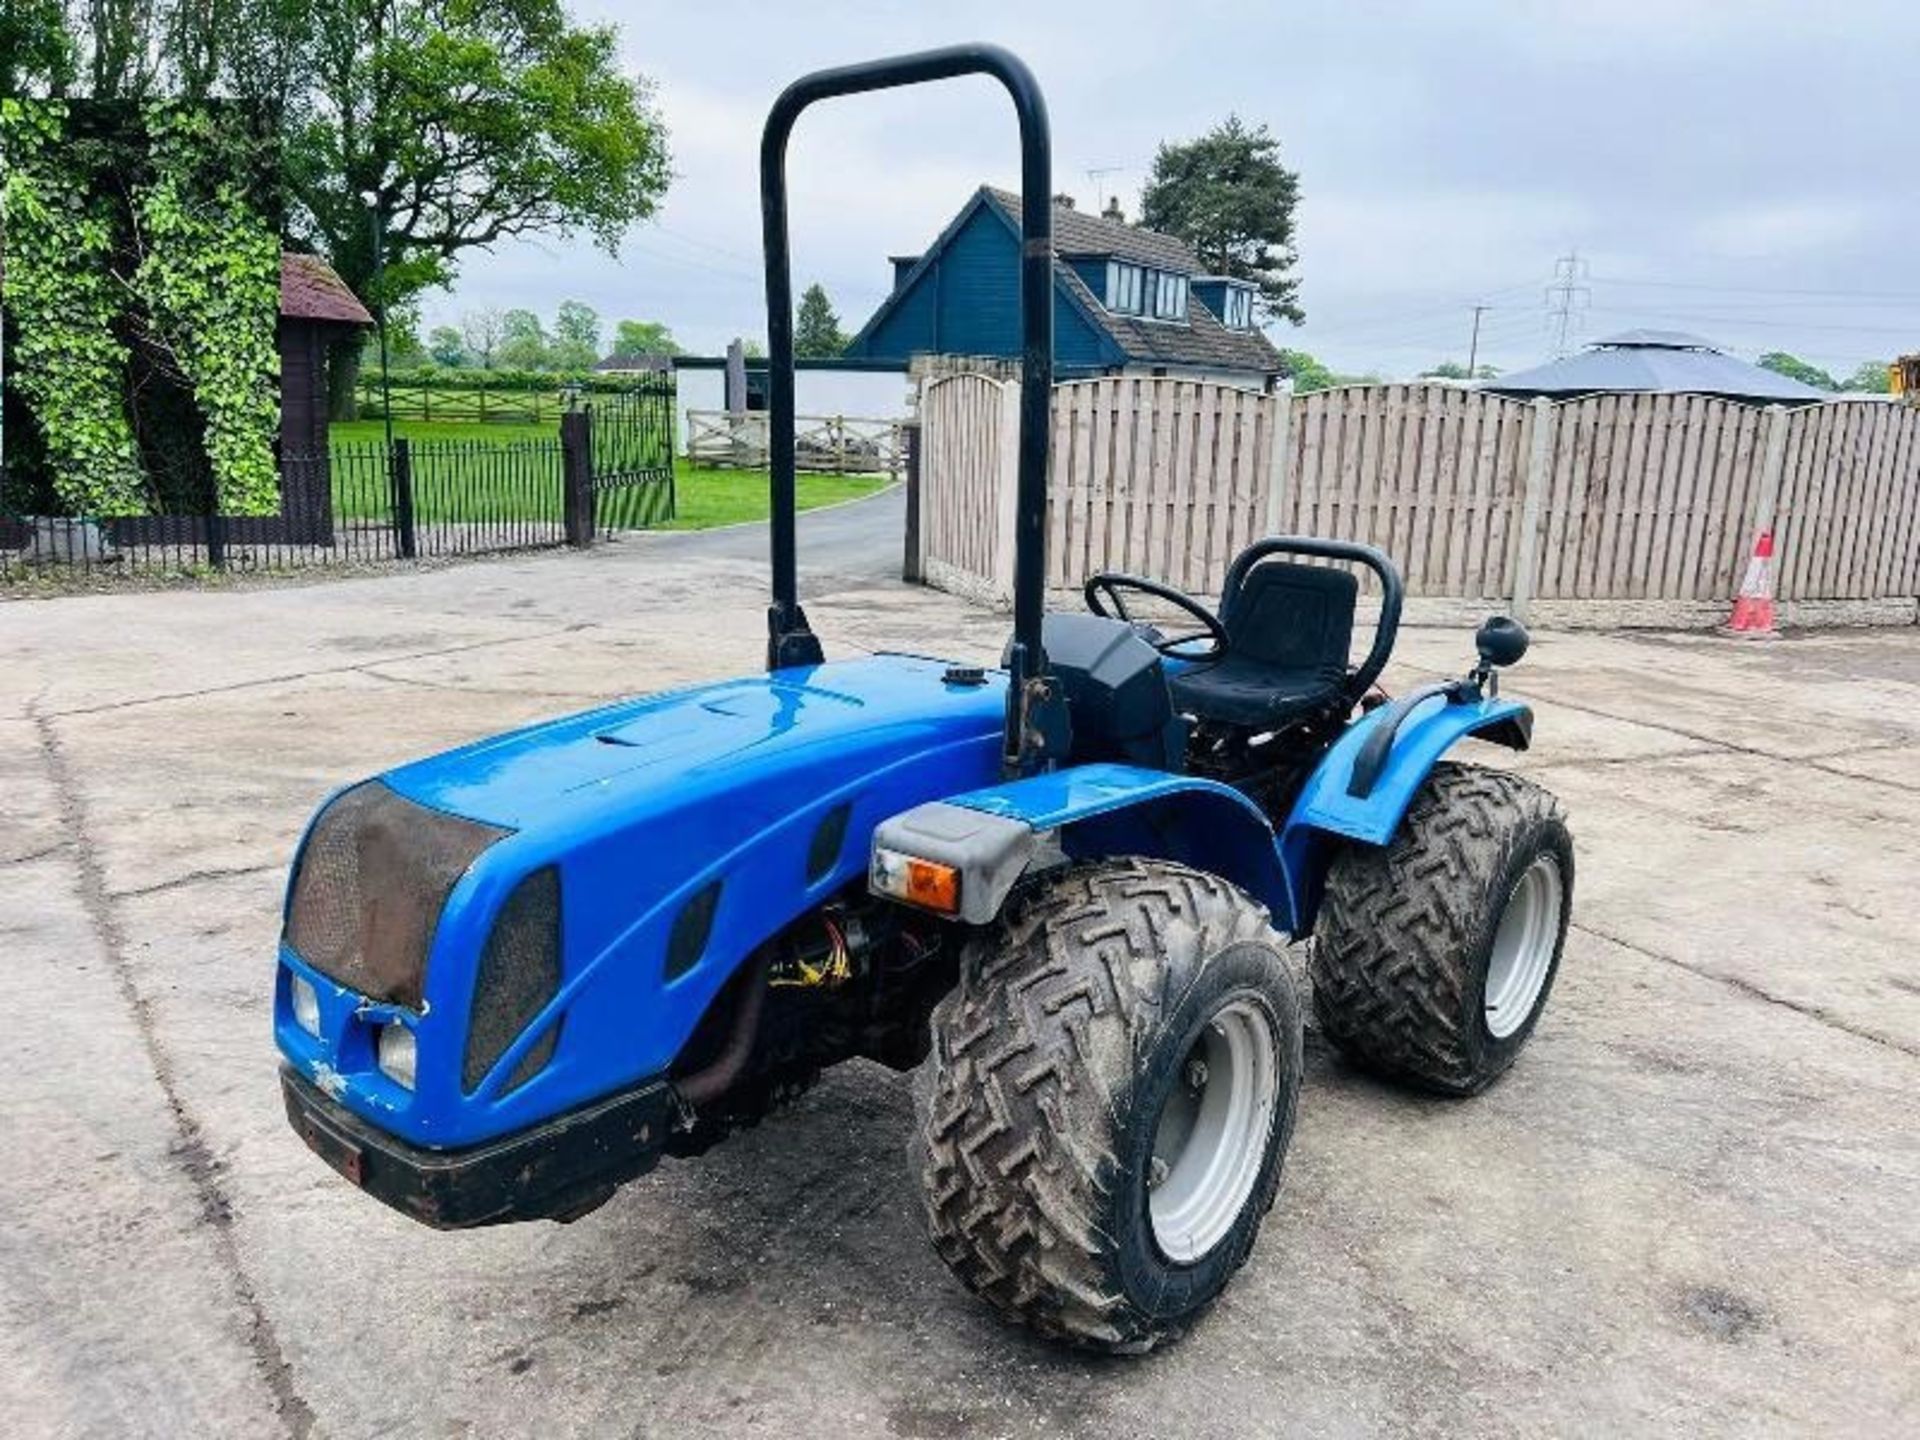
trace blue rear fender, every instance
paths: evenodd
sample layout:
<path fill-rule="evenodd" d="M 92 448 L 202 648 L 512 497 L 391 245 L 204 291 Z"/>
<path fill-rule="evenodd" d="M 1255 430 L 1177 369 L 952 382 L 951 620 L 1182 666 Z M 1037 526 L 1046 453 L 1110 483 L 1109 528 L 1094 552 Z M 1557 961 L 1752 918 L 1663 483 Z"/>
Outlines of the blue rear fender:
<path fill-rule="evenodd" d="M 1400 723 L 1384 762 L 1365 795 L 1350 793 L 1355 764 L 1377 727 L 1392 722 L 1392 706 L 1381 706 L 1350 725 L 1309 777 L 1295 801 L 1278 839 L 1281 863 L 1293 880 L 1303 930 L 1311 926 L 1318 909 L 1326 865 L 1338 841 L 1383 845 L 1392 840 L 1414 798 L 1438 762 L 1461 739 L 1475 735 L 1510 748 L 1525 750 L 1530 742 L 1532 715 L 1526 704 L 1494 698 L 1458 702 L 1436 694 L 1415 706 Z"/>
<path fill-rule="evenodd" d="M 1474 734 L 1514 748 L 1526 748 L 1531 714 L 1523 704 L 1495 699 L 1455 701 L 1439 695 L 1417 705 L 1401 720 L 1384 763 L 1364 795 L 1349 793 L 1356 760 L 1378 726 L 1392 721 L 1386 706 L 1353 721 L 1312 772 L 1279 830 L 1247 794 L 1217 781 L 1120 764 L 1086 764 L 947 797 L 942 804 L 1021 823 L 1037 834 L 1054 834 L 1069 859 L 1140 854 L 1185 863 L 1231 881 L 1267 906 L 1277 928 L 1303 936 L 1315 922 L 1326 864 L 1339 841 L 1383 845 L 1391 839 L 1436 762 L 1461 739 Z"/>

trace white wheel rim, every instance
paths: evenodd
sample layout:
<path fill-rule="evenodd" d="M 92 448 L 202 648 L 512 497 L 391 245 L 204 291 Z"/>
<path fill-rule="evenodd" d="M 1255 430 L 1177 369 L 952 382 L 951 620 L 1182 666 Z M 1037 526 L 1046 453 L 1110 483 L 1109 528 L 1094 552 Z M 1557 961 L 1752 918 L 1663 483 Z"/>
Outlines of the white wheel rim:
<path fill-rule="evenodd" d="M 1502 1040 L 1518 1031 L 1535 1010 L 1548 977 L 1560 933 L 1564 887 L 1558 860 L 1550 853 L 1542 853 L 1531 863 L 1514 887 L 1497 928 L 1489 960 L 1485 989 L 1484 1018 L 1489 1034 Z"/>
<path fill-rule="evenodd" d="M 1254 1188 L 1264 1162 L 1276 1099 L 1279 1064 L 1277 1036 L 1266 1010 L 1250 999 L 1238 999 L 1223 1007 L 1208 1024 L 1186 1058 L 1158 1120 L 1148 1174 L 1150 1223 L 1161 1253 L 1176 1263 L 1195 1263 L 1213 1249 L 1232 1229 Z"/>

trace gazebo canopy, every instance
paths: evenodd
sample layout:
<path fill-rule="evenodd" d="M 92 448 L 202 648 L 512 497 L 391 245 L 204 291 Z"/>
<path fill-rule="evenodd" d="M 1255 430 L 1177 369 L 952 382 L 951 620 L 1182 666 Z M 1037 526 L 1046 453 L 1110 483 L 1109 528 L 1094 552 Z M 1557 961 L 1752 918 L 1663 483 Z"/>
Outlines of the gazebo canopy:
<path fill-rule="evenodd" d="M 1701 393 L 1759 404 L 1808 404 L 1828 398 L 1823 391 L 1723 353 L 1712 341 L 1682 332 L 1638 328 L 1596 341 L 1583 353 L 1498 377 L 1481 388 L 1522 398 L 1543 395 L 1556 398 L 1606 392 Z"/>

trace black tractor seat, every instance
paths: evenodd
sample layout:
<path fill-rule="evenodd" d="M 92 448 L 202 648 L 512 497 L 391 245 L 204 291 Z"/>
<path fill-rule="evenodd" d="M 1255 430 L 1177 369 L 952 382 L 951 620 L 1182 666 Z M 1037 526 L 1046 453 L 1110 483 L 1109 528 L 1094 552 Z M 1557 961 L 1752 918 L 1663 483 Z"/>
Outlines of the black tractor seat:
<path fill-rule="evenodd" d="M 1357 577 L 1349 570 L 1268 559 L 1229 576 L 1222 599 L 1221 620 L 1230 642 L 1226 655 L 1216 661 L 1203 663 L 1169 677 L 1176 709 L 1204 723 L 1267 730 L 1330 712 L 1343 712 L 1351 704 L 1349 656 L 1358 589 Z"/>

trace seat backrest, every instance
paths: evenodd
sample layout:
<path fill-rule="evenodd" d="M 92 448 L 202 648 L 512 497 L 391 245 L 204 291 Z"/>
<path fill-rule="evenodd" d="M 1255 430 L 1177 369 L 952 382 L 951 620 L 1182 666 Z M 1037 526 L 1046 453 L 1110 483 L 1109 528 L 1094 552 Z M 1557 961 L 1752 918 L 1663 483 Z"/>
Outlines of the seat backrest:
<path fill-rule="evenodd" d="M 1230 655 L 1280 669 L 1311 672 L 1327 678 L 1342 678 L 1347 671 L 1358 589 L 1357 577 L 1347 569 L 1266 560 L 1252 567 L 1236 592 L 1227 597 L 1222 620 L 1231 642 Z"/>

